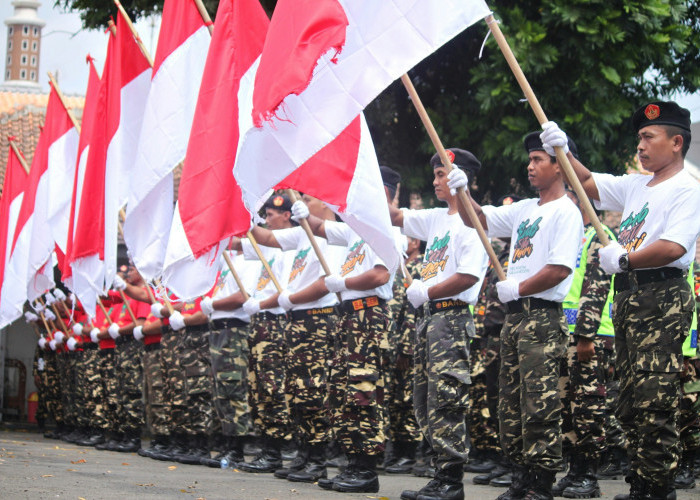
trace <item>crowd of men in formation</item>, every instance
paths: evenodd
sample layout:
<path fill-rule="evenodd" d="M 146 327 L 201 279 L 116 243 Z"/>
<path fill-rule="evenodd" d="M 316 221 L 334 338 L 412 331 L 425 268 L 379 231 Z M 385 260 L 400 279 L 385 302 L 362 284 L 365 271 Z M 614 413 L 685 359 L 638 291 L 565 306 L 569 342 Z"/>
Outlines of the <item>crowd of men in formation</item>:
<path fill-rule="evenodd" d="M 393 204 L 400 176 L 390 168 L 380 167 L 391 220 L 405 248 L 407 272 L 392 273 L 370 246 L 321 202 L 307 195 L 293 204 L 285 194 L 274 194 L 264 205 L 266 224 L 251 230 L 260 252 L 247 238 L 230 244 L 231 267 L 224 265 L 215 286 L 206 296 L 187 303 L 147 287 L 133 265 L 117 280 L 91 320 L 75 300 L 56 289 L 27 318 L 41 328 L 63 323 L 65 331 L 40 338 L 34 372 L 41 397 L 37 421 L 57 423 L 46 435 L 98 449 L 138 453 L 149 458 L 264 473 L 341 492 L 377 492 L 379 470 L 433 477 L 421 490 L 404 490 L 401 499 L 464 499 L 463 471 L 476 472 L 473 482 L 504 488 L 498 499 L 599 498 L 599 478 L 625 478 L 631 491 L 618 499 L 674 499 L 676 488 L 693 488 L 700 437 L 696 319 L 692 266 L 700 227 L 700 185 L 682 169 L 691 138 L 689 112 L 670 101 L 643 105 L 632 116 L 641 166 L 653 175 L 616 176 L 589 172 L 573 141 L 554 122 L 524 137 L 528 179 L 538 198 L 504 197 L 497 206 L 480 206 L 468 197 L 508 277 L 500 279 L 458 194 L 481 166 L 474 154 L 454 147 L 446 151 L 453 165 L 444 166 L 437 154 L 432 159 L 435 196 L 448 206 L 422 210 L 399 209 Z M 587 195 L 600 210 L 622 212 L 618 236 L 603 226 L 606 243 L 568 187 L 554 148 L 562 148 Z M 301 221 L 306 220 L 319 249 L 315 251 Z M 153 439 L 147 449 L 140 446 L 145 428 Z M 328 466 L 343 466 L 329 479 Z M 245 453 L 255 446 L 257 453 L 247 461 Z"/>

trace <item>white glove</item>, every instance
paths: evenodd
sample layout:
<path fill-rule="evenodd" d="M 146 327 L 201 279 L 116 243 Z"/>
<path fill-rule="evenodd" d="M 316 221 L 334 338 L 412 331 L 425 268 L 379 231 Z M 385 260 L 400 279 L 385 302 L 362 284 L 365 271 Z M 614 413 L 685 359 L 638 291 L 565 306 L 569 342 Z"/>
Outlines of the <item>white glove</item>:
<path fill-rule="evenodd" d="M 181 330 L 185 328 L 185 321 L 183 315 L 178 311 L 174 311 L 169 317 L 169 323 L 172 329 L 175 331 Z"/>
<path fill-rule="evenodd" d="M 123 291 L 127 288 L 127 284 L 117 273 L 114 278 L 112 286 L 115 290 L 119 291 Z"/>
<path fill-rule="evenodd" d="M 211 316 L 215 310 L 213 304 L 213 300 L 212 298 L 207 296 L 202 299 L 201 304 L 201 309 L 204 314 L 209 317 L 211 317 Z"/>
<path fill-rule="evenodd" d="M 425 285 L 424 281 L 418 280 L 414 280 L 411 284 L 406 290 L 407 297 L 410 303 L 417 309 L 429 300 L 428 291 L 429 287 Z"/>
<path fill-rule="evenodd" d="M 157 318 L 162 319 L 163 317 L 161 310 L 163 306 L 158 302 L 154 302 L 156 303 L 151 304 L 151 314 Z"/>
<path fill-rule="evenodd" d="M 496 284 L 497 294 L 500 301 L 505 304 L 505 303 L 517 300 L 520 298 L 519 289 L 519 282 L 511 279 L 507 279 Z"/>
<path fill-rule="evenodd" d="M 467 189 L 468 185 L 468 178 L 465 172 L 456 166 L 448 173 L 447 177 L 448 181 L 447 184 L 450 189 L 450 193 L 454 196 L 459 188 L 463 188 Z"/>
<path fill-rule="evenodd" d="M 41 304 L 40 303 L 35 306 L 34 307 L 34 308 L 38 314 L 44 311 L 45 309 L 45 307 Z"/>
<path fill-rule="evenodd" d="M 45 301 L 45 304 L 48 306 L 53 305 L 56 301 L 55 297 L 50 293 L 52 292 L 47 292 L 44 297 Z"/>
<path fill-rule="evenodd" d="M 243 303 L 242 307 L 244 311 L 247 315 L 252 316 L 260 311 L 260 301 L 253 298 L 250 298 Z"/>
<path fill-rule="evenodd" d="M 39 318 L 37 315 L 31 312 L 25 312 L 24 316 L 26 321 L 29 322 L 37 321 Z"/>
<path fill-rule="evenodd" d="M 599 250 L 599 256 L 600 266 L 607 274 L 613 274 L 621 272 L 622 270 L 619 263 L 620 258 L 629 252 L 617 242 L 612 242 Z"/>
<path fill-rule="evenodd" d="M 325 278 L 325 285 L 330 293 L 336 293 L 343 292 L 348 290 L 345 283 L 345 279 L 335 274 L 331 274 Z"/>
<path fill-rule="evenodd" d="M 59 301 L 64 300 L 66 299 L 66 295 L 64 293 L 61 289 L 56 288 L 53 292 L 54 297 Z"/>
<path fill-rule="evenodd" d="M 567 135 L 563 132 L 555 122 L 550 121 L 542 124 L 543 131 L 540 136 L 545 152 L 551 156 L 556 156 L 554 148 L 558 146 L 563 148 L 565 154 L 569 153 L 568 139 Z"/>
<path fill-rule="evenodd" d="M 53 313 L 53 312 L 47 309 L 47 310 L 44 311 L 44 315 L 47 320 L 52 321 L 56 319 L 56 317 Z"/>
<path fill-rule="evenodd" d="M 83 325 L 80 323 L 75 323 L 72 329 L 74 334 L 77 335 L 82 335 L 83 329 Z"/>
<path fill-rule="evenodd" d="M 140 341 L 144 339 L 143 330 L 143 326 L 139 325 L 140 326 L 136 326 L 133 330 L 133 335 L 135 339 Z"/>
<path fill-rule="evenodd" d="M 119 328 L 120 328 L 118 324 L 113 322 L 114 323 L 111 323 L 108 329 L 108 332 L 111 338 L 116 340 L 120 335 L 119 332 Z"/>
<path fill-rule="evenodd" d="M 63 342 L 65 335 L 64 333 L 59 331 L 54 334 L 54 338 L 58 344 L 59 343 Z"/>
<path fill-rule="evenodd" d="M 75 351 L 77 344 L 77 340 L 74 338 L 72 337 L 68 339 L 66 343 L 67 346 L 70 351 Z"/>
<path fill-rule="evenodd" d="M 292 215 L 291 219 L 297 222 L 300 222 L 300 220 L 308 218 L 310 214 L 307 206 L 302 200 L 298 200 L 292 205 L 291 210 Z"/>
<path fill-rule="evenodd" d="M 280 307 L 287 311 L 291 310 L 294 306 L 289 297 L 290 297 L 291 293 L 287 290 L 283 290 L 278 297 L 278 303 Z"/>
<path fill-rule="evenodd" d="M 46 343 L 46 338 L 42 337 L 38 340 L 38 344 L 41 349 L 45 349 Z"/>
<path fill-rule="evenodd" d="M 51 350 L 55 351 L 57 347 L 56 345 L 56 341 L 55 340 L 51 340 L 49 343 L 49 348 L 50 346 Z"/>
<path fill-rule="evenodd" d="M 98 336 L 100 332 L 101 331 L 97 328 L 93 328 L 90 332 L 90 336 L 91 340 L 93 343 L 98 343 L 99 341 Z"/>

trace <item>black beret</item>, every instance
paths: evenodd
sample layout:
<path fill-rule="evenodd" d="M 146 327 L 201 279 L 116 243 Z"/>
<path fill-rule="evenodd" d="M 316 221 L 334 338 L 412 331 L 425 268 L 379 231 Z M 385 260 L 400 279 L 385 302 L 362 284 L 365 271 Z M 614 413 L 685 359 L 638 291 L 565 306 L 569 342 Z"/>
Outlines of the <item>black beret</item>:
<path fill-rule="evenodd" d="M 480 171 L 481 164 L 474 154 L 468 151 L 457 148 L 450 148 L 445 150 L 454 165 L 464 170 L 468 173 L 470 178 L 471 178 Z M 438 153 L 435 153 L 430 160 L 431 167 L 435 168 L 443 166 L 443 165 Z"/>
<path fill-rule="evenodd" d="M 402 182 L 400 174 L 393 169 L 389 167 L 385 166 L 380 166 L 380 171 L 382 179 L 384 186 L 388 187 L 391 191 L 396 191 L 398 183 Z"/>
<path fill-rule="evenodd" d="M 519 201 L 523 200 L 524 198 L 518 195 L 514 194 L 506 194 L 498 199 L 496 207 L 497 206 L 499 206 L 510 205 Z"/>
<path fill-rule="evenodd" d="M 669 125 L 679 127 L 690 132 L 690 112 L 686 109 L 681 107 L 675 102 L 656 101 L 645 105 L 636 110 L 632 118 L 633 127 L 635 132 L 647 126 L 654 125 Z"/>
<path fill-rule="evenodd" d="M 285 194 L 274 194 L 264 203 L 263 208 L 268 208 L 275 209 L 283 211 L 291 211 L 292 204 L 290 198 Z"/>
<path fill-rule="evenodd" d="M 526 152 L 529 153 L 533 151 L 545 151 L 542 142 L 540 138 L 541 131 L 534 131 L 525 136 L 524 141 L 523 141 Z M 567 135 L 569 149 L 573 156 L 577 159 L 579 158 L 576 144 L 571 137 Z"/>

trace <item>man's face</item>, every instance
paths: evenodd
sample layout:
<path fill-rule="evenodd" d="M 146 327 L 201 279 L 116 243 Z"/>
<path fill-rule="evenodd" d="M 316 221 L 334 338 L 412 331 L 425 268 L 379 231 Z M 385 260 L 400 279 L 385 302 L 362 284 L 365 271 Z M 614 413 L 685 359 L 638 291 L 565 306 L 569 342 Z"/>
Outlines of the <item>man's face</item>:
<path fill-rule="evenodd" d="M 142 278 L 141 277 L 135 266 L 129 266 L 129 267 L 126 274 L 126 281 L 130 284 L 134 285 L 140 283 Z"/>
<path fill-rule="evenodd" d="M 436 196 L 438 200 L 442 201 L 446 201 L 452 198 L 449 188 L 447 184 L 448 179 L 447 178 L 448 172 L 446 168 L 442 166 L 434 168 L 434 178 L 433 182 L 434 190 Z"/>
<path fill-rule="evenodd" d="M 665 128 L 657 125 L 650 125 L 639 130 L 638 135 L 638 144 L 637 148 L 639 160 L 643 168 L 650 172 L 655 172 L 673 161 L 675 154 L 682 150 L 682 141 L 678 135 L 669 137 Z"/>
<path fill-rule="evenodd" d="M 324 215 L 326 206 L 323 202 L 316 198 L 306 194 L 302 195 L 302 199 L 307 206 L 309 210 L 310 214 L 323 219 Z"/>
<path fill-rule="evenodd" d="M 265 218 L 268 226 L 271 230 L 280 229 L 284 228 L 288 226 L 288 222 L 291 215 L 290 211 L 284 211 L 276 209 L 270 208 L 266 208 L 265 211 L 266 216 Z"/>
<path fill-rule="evenodd" d="M 550 157 L 545 151 L 533 151 L 529 153 L 529 163 L 527 169 L 528 175 L 528 179 L 532 187 L 537 190 L 547 189 L 555 182 L 559 179 L 559 167 L 556 162 L 552 162 Z"/>

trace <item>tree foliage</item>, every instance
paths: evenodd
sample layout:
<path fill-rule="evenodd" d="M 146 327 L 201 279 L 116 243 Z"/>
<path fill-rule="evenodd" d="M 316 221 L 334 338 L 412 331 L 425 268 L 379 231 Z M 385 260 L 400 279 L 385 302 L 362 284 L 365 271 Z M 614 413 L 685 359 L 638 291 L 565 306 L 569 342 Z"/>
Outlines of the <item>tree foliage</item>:
<path fill-rule="evenodd" d="M 596 171 L 620 172 L 635 153 L 635 135 L 628 122 L 633 111 L 647 100 L 672 97 L 678 92 L 695 92 L 700 86 L 700 0 L 491 0 L 490 4 L 514 53 L 549 119 L 557 121 L 577 143 L 582 161 Z M 493 199 L 526 183 L 526 156 L 521 142 L 525 134 L 540 127 L 492 36 L 486 42 L 482 58 L 478 54 L 489 28 L 480 21 L 410 71 L 410 75 L 445 145 L 471 149 L 484 164 L 477 179 L 480 195 Z M 401 171 L 406 188 L 430 194 L 432 174 L 427 161 L 434 150 L 402 85 L 396 81 L 365 110 L 380 161 Z M 57 4 L 80 12 L 86 27 L 103 26 L 115 11 L 111 0 L 56 0 Z M 159 12 L 163 0 L 122 0 L 124 6 L 134 18 Z M 268 13 L 272 11 L 277 0 L 261 0 Z M 204 0 L 213 16 L 218 0 Z"/>

